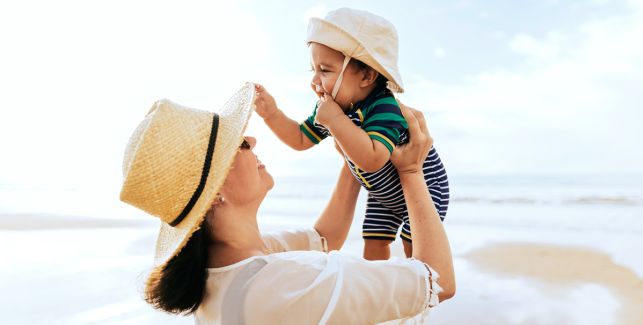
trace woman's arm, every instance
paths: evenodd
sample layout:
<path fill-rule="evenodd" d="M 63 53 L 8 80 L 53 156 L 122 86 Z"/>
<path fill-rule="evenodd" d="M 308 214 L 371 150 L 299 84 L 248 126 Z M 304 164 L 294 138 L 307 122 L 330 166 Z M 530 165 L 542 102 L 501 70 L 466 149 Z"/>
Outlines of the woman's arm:
<path fill-rule="evenodd" d="M 347 237 L 353 219 L 356 202 L 359 192 L 360 186 L 351 174 L 348 166 L 344 163 L 342 168 L 336 185 L 332 195 L 326 207 L 316 222 L 314 227 L 319 234 L 326 239 L 329 251 L 334 250 L 339 250 L 343 245 Z"/>
<path fill-rule="evenodd" d="M 422 113 L 402 105 L 402 111 L 409 125 L 410 139 L 408 144 L 397 147 L 391 156 L 391 160 L 398 170 L 409 214 L 411 228 L 413 257 L 429 265 L 441 275 L 438 281 L 443 290 L 439 295 L 440 301 L 451 298 L 455 293 L 455 278 L 451 252 L 447 236 L 439 215 L 435 207 L 425 182 L 422 167 L 426 156 L 432 145 L 433 141 L 429 133 Z"/>

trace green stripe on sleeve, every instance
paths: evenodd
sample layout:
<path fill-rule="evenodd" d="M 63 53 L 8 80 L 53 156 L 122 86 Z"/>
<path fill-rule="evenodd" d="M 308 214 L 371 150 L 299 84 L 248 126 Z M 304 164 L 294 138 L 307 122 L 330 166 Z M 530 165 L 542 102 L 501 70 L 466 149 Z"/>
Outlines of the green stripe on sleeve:
<path fill-rule="evenodd" d="M 375 121 L 390 121 L 399 123 L 403 125 L 403 127 L 407 128 L 408 126 L 405 119 L 400 115 L 392 113 L 378 113 L 380 114 L 375 114 L 367 118 L 367 119 L 364 123 L 364 127 L 371 123 Z"/>
<path fill-rule="evenodd" d="M 389 153 L 392 153 L 393 149 L 394 149 L 387 140 L 377 135 L 373 134 L 369 134 L 369 137 L 374 140 L 378 141 L 383 144 L 385 145 L 385 146 L 389 151 Z"/>
<path fill-rule="evenodd" d="M 399 107 L 397 100 L 393 97 L 386 97 L 379 99 L 372 104 L 372 106 L 380 105 L 385 104 L 393 105 Z"/>
<path fill-rule="evenodd" d="M 362 113 L 366 115 L 370 114 L 370 111 L 380 105 L 393 105 L 399 108 L 399 106 L 397 102 L 394 97 L 386 97 L 379 99 L 372 103 L 367 107 L 363 109 L 362 108 Z"/>

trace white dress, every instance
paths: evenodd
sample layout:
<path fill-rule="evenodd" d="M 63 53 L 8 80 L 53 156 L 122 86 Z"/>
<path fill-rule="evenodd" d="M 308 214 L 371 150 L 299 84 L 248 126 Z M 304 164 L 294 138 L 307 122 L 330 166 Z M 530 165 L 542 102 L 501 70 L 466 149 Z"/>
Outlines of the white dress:
<path fill-rule="evenodd" d="M 298 324 L 375 324 L 397 319 L 396 323 L 416 323 L 419 315 L 423 320 L 429 308 L 438 304 L 437 294 L 442 290 L 437 283 L 438 274 L 425 264 L 415 259 L 395 258 L 385 261 L 368 261 L 361 258 L 344 255 L 336 250 L 325 254 L 325 240 L 313 229 L 303 229 L 264 234 L 264 241 L 273 254 L 252 257 L 224 267 L 208 269 L 206 294 L 195 315 L 195 322 L 200 325 L 259 324 Z"/>

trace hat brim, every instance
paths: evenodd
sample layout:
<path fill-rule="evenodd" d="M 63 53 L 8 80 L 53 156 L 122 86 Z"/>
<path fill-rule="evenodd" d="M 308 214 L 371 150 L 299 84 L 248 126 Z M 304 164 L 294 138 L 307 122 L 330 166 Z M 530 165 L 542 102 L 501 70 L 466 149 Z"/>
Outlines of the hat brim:
<path fill-rule="evenodd" d="M 345 30 L 341 27 L 327 20 L 316 17 L 310 18 L 306 43 L 314 42 L 322 44 L 353 58 L 359 60 L 368 65 L 386 77 L 389 82 L 389 87 L 392 91 L 403 94 L 404 90 L 402 80 L 396 68 L 392 67 L 387 67 L 382 64 L 382 60 L 374 55 L 374 51 L 372 51 L 361 42 L 353 35 Z"/>
<path fill-rule="evenodd" d="M 221 109 L 214 112 L 219 115 L 219 126 L 210 170 L 202 193 L 189 213 L 179 224 L 173 227 L 162 221 L 157 239 L 154 263 L 156 267 L 163 266 L 181 251 L 195 231 L 199 229 L 216 196 L 224 182 L 237 153 L 254 106 L 255 95 L 254 84 L 248 82 L 227 101 Z"/>

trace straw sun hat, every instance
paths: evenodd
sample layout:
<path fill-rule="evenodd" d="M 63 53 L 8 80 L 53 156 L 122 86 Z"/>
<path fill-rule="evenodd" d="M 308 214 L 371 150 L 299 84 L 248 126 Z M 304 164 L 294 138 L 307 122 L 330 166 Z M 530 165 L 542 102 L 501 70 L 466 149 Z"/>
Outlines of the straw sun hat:
<path fill-rule="evenodd" d="M 386 19 L 366 11 L 347 8 L 340 8 L 327 14 L 325 18 L 311 18 L 309 22 L 306 43 L 314 42 L 322 44 L 342 53 L 348 58 L 352 57 L 363 62 L 385 76 L 389 81 L 388 85 L 391 90 L 400 93 L 404 92 L 402 80 L 398 67 L 398 37 L 395 27 Z M 349 61 L 345 59 L 344 68 Z"/>
<path fill-rule="evenodd" d="M 215 113 L 184 107 L 165 99 L 156 102 L 133 133 L 126 148 L 123 163 L 123 172 L 124 178 L 120 199 L 162 220 L 156 246 L 155 261 L 156 267 L 162 265 L 178 254 L 185 245 L 193 232 L 199 228 L 223 183 L 235 158 L 253 108 L 255 92 L 253 83 L 247 83 Z"/>

